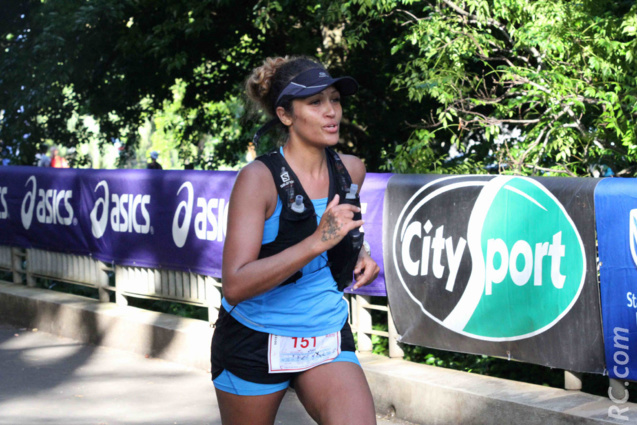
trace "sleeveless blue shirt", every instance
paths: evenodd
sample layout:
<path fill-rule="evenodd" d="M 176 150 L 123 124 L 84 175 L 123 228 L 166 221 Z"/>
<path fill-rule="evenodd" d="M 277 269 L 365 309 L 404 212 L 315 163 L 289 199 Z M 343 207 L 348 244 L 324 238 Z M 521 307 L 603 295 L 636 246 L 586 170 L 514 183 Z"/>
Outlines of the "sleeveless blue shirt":
<path fill-rule="evenodd" d="M 327 252 L 323 253 L 309 262 L 302 270 L 303 276 L 295 283 L 276 287 L 267 292 L 241 302 L 234 307 L 222 299 L 222 305 L 234 318 L 247 327 L 259 331 L 278 335 L 302 337 L 317 336 L 340 331 L 348 317 L 348 306 L 342 292 L 338 290 L 327 263 Z M 277 203 L 274 213 L 265 221 L 262 244 L 273 241 L 278 233 L 280 215 L 282 208 L 281 200 L 277 196 Z M 318 223 L 327 206 L 328 198 L 312 200 L 317 216 Z"/>

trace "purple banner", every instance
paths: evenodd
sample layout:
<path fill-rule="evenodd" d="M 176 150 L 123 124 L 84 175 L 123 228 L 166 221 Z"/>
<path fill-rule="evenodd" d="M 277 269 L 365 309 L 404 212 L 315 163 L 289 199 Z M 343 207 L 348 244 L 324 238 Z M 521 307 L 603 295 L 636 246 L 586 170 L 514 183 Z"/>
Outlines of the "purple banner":
<path fill-rule="evenodd" d="M 97 170 L 36 168 L 32 167 L 1 167 L 0 172 L 0 245 L 40 249 L 94 257 L 104 262 L 130 266 L 184 270 L 221 278 L 221 259 L 226 230 L 227 207 L 236 172 L 220 171 Z M 390 174 L 368 174 L 361 194 L 367 239 L 372 249 L 372 256 L 381 266 L 381 274 L 372 284 L 356 292 L 365 295 L 386 296 L 382 263 L 382 218 L 384 191 Z"/>
<path fill-rule="evenodd" d="M 383 209 L 386 186 L 392 174 L 386 173 L 380 174 L 368 173 L 366 177 L 360 193 L 361 203 L 362 217 L 365 223 L 363 227 L 365 240 L 370 244 L 371 252 L 371 256 L 381 268 L 377 279 L 370 284 L 355 291 L 345 290 L 346 293 L 352 293 L 360 295 L 381 296 L 387 296 L 383 263 Z"/>

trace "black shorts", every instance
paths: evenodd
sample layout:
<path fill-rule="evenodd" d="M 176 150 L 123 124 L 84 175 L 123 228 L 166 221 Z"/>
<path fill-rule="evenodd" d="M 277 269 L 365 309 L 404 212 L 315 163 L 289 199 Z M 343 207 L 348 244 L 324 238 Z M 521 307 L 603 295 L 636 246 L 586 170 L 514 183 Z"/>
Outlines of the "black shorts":
<path fill-rule="evenodd" d="M 270 374 L 268 364 L 268 333 L 256 331 L 241 324 L 221 306 L 216 324 L 211 346 L 211 364 L 212 380 L 216 379 L 221 373 L 225 369 L 238 377 L 247 381 L 264 384 L 275 384 L 294 379 L 300 372 L 292 373 L 280 373 Z M 355 351 L 354 339 L 349 325 L 346 321 L 341 331 L 341 351 Z"/>

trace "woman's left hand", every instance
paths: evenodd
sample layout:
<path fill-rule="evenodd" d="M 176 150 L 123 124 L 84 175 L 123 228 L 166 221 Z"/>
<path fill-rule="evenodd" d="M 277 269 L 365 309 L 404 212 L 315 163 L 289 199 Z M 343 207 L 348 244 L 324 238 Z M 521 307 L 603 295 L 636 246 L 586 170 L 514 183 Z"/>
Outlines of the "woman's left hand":
<path fill-rule="evenodd" d="M 352 289 L 355 290 L 370 283 L 375 280 L 379 273 L 380 269 L 378 265 L 364 249 L 361 249 L 354 271 L 355 283 Z"/>

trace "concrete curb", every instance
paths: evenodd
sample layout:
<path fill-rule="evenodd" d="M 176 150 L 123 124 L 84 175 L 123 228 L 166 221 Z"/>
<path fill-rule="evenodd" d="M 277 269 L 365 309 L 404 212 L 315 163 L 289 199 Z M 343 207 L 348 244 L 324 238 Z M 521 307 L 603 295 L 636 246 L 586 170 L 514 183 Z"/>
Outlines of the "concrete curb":
<path fill-rule="evenodd" d="M 372 390 L 378 413 L 385 414 L 395 412 L 396 417 L 415 423 L 431 425 L 454 424 L 496 425 L 509 424 L 615 424 L 637 423 L 637 403 L 614 404 L 609 399 L 578 392 L 568 391 L 433 367 L 362 353 L 360 359 Z M 0 321 L 22 327 L 37 328 L 42 331 L 88 343 L 102 345 L 150 356 L 205 370 L 209 370 L 209 345 L 213 330 L 207 322 L 106 303 L 100 303 L 92 299 L 40 289 L 35 289 L 0 281 Z M 622 414 L 627 420 L 609 418 L 609 409 Z"/>
<path fill-rule="evenodd" d="M 36 328 L 42 331 L 92 344 L 106 346 L 166 360 L 204 370 L 210 370 L 210 343 L 213 331 L 208 322 L 149 311 L 132 307 L 120 307 L 113 303 L 100 303 L 94 299 L 47 290 L 31 288 L 0 281 L 0 322 L 8 323 L 16 326 Z"/>

